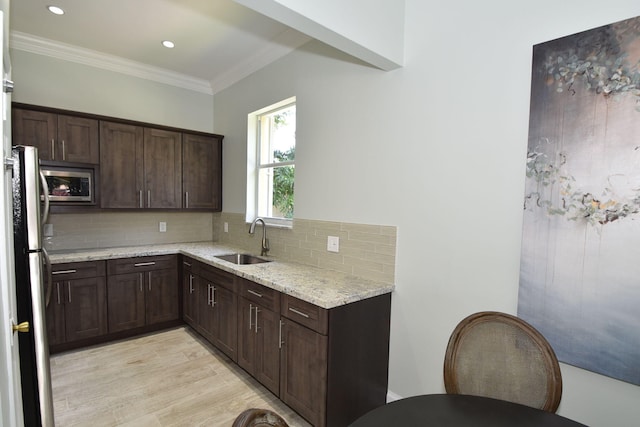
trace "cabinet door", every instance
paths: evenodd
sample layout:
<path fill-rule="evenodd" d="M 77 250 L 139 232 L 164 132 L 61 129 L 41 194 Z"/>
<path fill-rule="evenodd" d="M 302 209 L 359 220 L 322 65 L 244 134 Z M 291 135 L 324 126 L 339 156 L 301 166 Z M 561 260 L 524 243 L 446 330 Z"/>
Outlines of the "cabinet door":
<path fill-rule="evenodd" d="M 198 294 L 196 289 L 195 276 L 190 268 L 193 261 L 189 260 L 185 260 L 183 263 L 183 275 L 182 279 L 183 299 L 183 317 L 186 323 L 195 328 L 198 322 L 197 309 Z"/>
<path fill-rule="evenodd" d="M 58 134 L 56 144 L 56 160 L 72 162 L 90 163 L 95 164 L 99 163 L 99 126 L 97 120 L 79 117 L 63 115 L 58 115 Z"/>
<path fill-rule="evenodd" d="M 279 395 L 280 371 L 279 322 L 280 318 L 279 314 L 267 309 L 257 306 L 256 309 L 255 320 L 257 331 L 256 337 L 255 378 L 276 395 Z"/>
<path fill-rule="evenodd" d="M 65 332 L 64 303 L 64 282 L 53 282 L 53 288 L 51 298 L 49 304 L 46 308 L 46 318 L 48 342 L 49 346 L 64 343 L 66 340 Z"/>
<path fill-rule="evenodd" d="M 237 294 L 220 286 L 214 286 L 213 290 L 214 332 L 214 345 L 222 351 L 233 360 L 237 360 L 237 330 L 238 326 L 237 317 Z"/>
<path fill-rule="evenodd" d="M 327 372 L 327 336 L 322 335 L 285 318 L 280 318 L 283 322 L 282 328 L 283 340 L 281 352 L 281 366 L 280 397 L 284 402 L 314 425 L 319 426 L 324 426 L 326 422 L 326 394 Z"/>
<path fill-rule="evenodd" d="M 280 378 L 279 321 L 279 314 L 241 297 L 238 327 L 240 328 L 238 335 L 238 364 L 242 367 L 276 395 L 278 394 Z"/>
<path fill-rule="evenodd" d="M 238 365 L 253 375 L 255 371 L 255 357 L 257 341 L 256 338 L 256 331 L 254 327 L 254 320 L 255 318 L 254 311 L 257 305 L 244 298 L 240 298 L 240 302 L 238 307 L 238 354 L 237 361 Z"/>
<path fill-rule="evenodd" d="M 75 340 L 103 335 L 107 332 L 106 306 L 105 301 L 106 290 L 104 277 L 71 280 L 64 283 L 66 293 L 65 310 L 65 333 L 67 343 Z"/>
<path fill-rule="evenodd" d="M 182 208 L 182 158 L 181 133 L 148 128 L 144 128 L 144 155 L 145 207 L 150 208 Z"/>
<path fill-rule="evenodd" d="M 140 327 L 145 325 L 145 302 L 144 279 L 144 272 L 117 275 L 108 277 L 108 318 L 109 332 L 115 332 L 133 328 Z"/>
<path fill-rule="evenodd" d="M 56 115 L 51 113 L 20 109 L 15 107 L 12 112 L 13 123 L 12 124 L 12 137 L 14 145 L 20 145 L 33 146 L 37 147 L 40 160 L 62 160 L 54 158 L 54 148 L 57 135 L 56 122 Z"/>
<path fill-rule="evenodd" d="M 197 308 L 198 310 L 198 322 L 199 332 L 209 341 L 213 343 L 215 340 L 214 336 L 215 326 L 215 317 L 214 306 L 212 305 L 213 289 L 213 285 L 214 284 L 197 275 L 195 280 L 198 296 Z"/>
<path fill-rule="evenodd" d="M 178 319 L 179 315 L 178 280 L 177 269 L 164 269 L 162 270 L 155 270 L 144 273 L 146 276 L 146 294 L 145 298 L 146 302 L 146 323 L 149 325 Z"/>
<path fill-rule="evenodd" d="M 184 196 L 183 208 L 222 210 L 222 143 L 220 139 L 206 136 L 189 134 L 185 133 L 183 137 L 183 181 L 182 185 Z"/>
<path fill-rule="evenodd" d="M 131 125 L 107 122 L 100 122 L 100 168 L 101 208 L 142 208 L 144 203 L 143 142 L 143 128 Z"/>

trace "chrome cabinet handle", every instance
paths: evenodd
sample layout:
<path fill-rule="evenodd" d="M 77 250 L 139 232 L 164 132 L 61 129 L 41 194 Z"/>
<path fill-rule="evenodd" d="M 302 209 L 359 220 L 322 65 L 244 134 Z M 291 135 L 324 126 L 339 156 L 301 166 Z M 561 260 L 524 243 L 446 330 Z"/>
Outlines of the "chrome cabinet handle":
<path fill-rule="evenodd" d="M 183 261 L 183 265 L 185 265 L 189 267 L 193 266 L 192 265 L 192 264 L 185 261 Z"/>
<path fill-rule="evenodd" d="M 257 292 L 253 291 L 249 289 L 246 291 L 251 294 L 260 298 L 264 297 L 263 296 L 263 295 Z"/>
<path fill-rule="evenodd" d="M 74 269 L 69 269 L 71 270 L 66 270 L 52 271 L 51 274 L 53 275 L 64 274 L 68 274 L 75 273 L 78 271 Z"/>
<path fill-rule="evenodd" d="M 134 267 L 151 266 L 157 264 L 154 262 L 142 262 L 140 263 L 136 263 L 135 262 Z"/>
<path fill-rule="evenodd" d="M 139 282 L 140 292 L 143 292 L 143 273 L 139 273 Z"/>
<path fill-rule="evenodd" d="M 258 312 L 260 311 L 257 305 L 255 308 L 255 332 L 257 335 L 258 331 Z"/>
<path fill-rule="evenodd" d="M 191 275 L 189 277 L 189 292 L 190 294 L 193 293 L 194 289 L 193 288 L 193 281 L 194 277 L 195 276 Z"/>
<path fill-rule="evenodd" d="M 53 138 L 51 141 L 51 159 L 54 160 L 55 160 L 55 142 Z"/>
<path fill-rule="evenodd" d="M 62 160 L 65 161 L 66 159 L 65 146 L 65 142 L 66 141 L 62 140 Z"/>
<path fill-rule="evenodd" d="M 212 307 L 213 307 L 217 304 L 216 300 L 215 295 L 217 289 L 216 287 L 212 285 L 211 287 L 212 291 Z"/>
<path fill-rule="evenodd" d="M 143 199 L 142 192 L 143 194 L 142 190 L 139 190 L 139 207 L 142 208 L 143 208 Z"/>
<path fill-rule="evenodd" d="M 297 314 L 306 318 L 307 318 L 311 317 L 307 314 L 290 307 L 289 306 L 289 311 L 293 312 L 293 313 Z"/>
<path fill-rule="evenodd" d="M 185 208 L 188 208 L 189 206 L 189 192 L 187 192 L 189 191 L 185 192 Z"/>
<path fill-rule="evenodd" d="M 56 282 L 57 298 L 57 304 L 60 305 L 61 303 L 60 287 L 60 283 L 58 282 Z"/>
<path fill-rule="evenodd" d="M 151 201 L 150 203 L 151 197 L 151 193 L 149 189 L 147 192 L 147 207 L 150 208 L 151 206 Z"/>
<path fill-rule="evenodd" d="M 279 321 L 279 348 L 281 349 L 284 342 L 282 339 L 282 328 L 284 324 L 284 322 L 281 318 Z"/>
<path fill-rule="evenodd" d="M 152 289 L 152 271 L 148 272 L 148 290 L 151 291 Z"/>
<path fill-rule="evenodd" d="M 252 316 L 253 306 L 254 305 L 250 304 L 249 309 L 249 330 L 253 329 L 252 328 Z"/>
<path fill-rule="evenodd" d="M 71 293 L 71 289 L 70 282 L 71 281 L 67 282 L 68 288 L 68 302 L 70 303 L 72 302 Z"/>

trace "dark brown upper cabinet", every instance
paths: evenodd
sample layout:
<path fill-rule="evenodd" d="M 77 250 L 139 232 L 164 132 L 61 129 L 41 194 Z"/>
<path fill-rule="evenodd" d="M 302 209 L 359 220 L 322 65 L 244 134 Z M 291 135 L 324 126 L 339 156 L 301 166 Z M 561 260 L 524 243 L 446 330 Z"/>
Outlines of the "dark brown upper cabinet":
<path fill-rule="evenodd" d="M 12 113 L 13 145 L 21 145 L 34 146 L 38 148 L 40 160 L 47 161 L 53 161 L 97 164 L 99 160 L 99 130 L 98 120 L 87 118 L 19 108 L 13 108 Z"/>
<path fill-rule="evenodd" d="M 221 211 L 222 207 L 222 138 L 187 133 L 183 133 L 182 146 L 182 153 L 183 157 L 182 170 L 183 207 L 189 209 L 205 209 L 217 211 Z"/>
<path fill-rule="evenodd" d="M 173 209 L 182 207 L 181 193 L 182 185 L 182 157 L 181 134 L 177 132 L 143 127 L 121 123 L 102 121 L 100 124 L 101 208 L 143 208 Z"/>

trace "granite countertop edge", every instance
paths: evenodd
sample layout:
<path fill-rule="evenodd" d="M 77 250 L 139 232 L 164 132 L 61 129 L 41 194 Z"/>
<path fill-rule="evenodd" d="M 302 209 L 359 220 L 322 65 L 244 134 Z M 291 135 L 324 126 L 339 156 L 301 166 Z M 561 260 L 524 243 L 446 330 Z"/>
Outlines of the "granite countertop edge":
<path fill-rule="evenodd" d="M 247 251 L 236 247 L 212 242 L 195 242 L 191 243 L 182 243 L 90 249 L 48 251 L 52 264 L 106 260 L 121 258 L 178 254 L 182 254 L 240 277 L 247 279 L 324 308 L 329 309 L 377 296 L 393 292 L 395 288 L 394 284 L 375 281 L 332 270 L 290 262 L 282 262 L 270 257 L 264 257 L 273 261 L 267 263 L 244 265 L 238 265 L 218 259 L 215 256 L 238 252 L 246 253 Z"/>

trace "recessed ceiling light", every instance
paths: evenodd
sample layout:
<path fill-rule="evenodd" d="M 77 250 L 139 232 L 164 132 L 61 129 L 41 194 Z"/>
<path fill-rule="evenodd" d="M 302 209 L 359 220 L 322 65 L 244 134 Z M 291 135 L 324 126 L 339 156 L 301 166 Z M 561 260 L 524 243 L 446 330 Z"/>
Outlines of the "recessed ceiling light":
<path fill-rule="evenodd" d="M 65 13 L 64 10 L 59 7 L 55 6 L 48 6 L 47 9 L 52 13 L 58 15 L 62 15 Z"/>
<path fill-rule="evenodd" d="M 162 45 L 167 48 L 174 48 L 175 46 L 175 44 L 171 41 L 167 40 L 163 40 L 165 41 L 162 41 Z"/>

